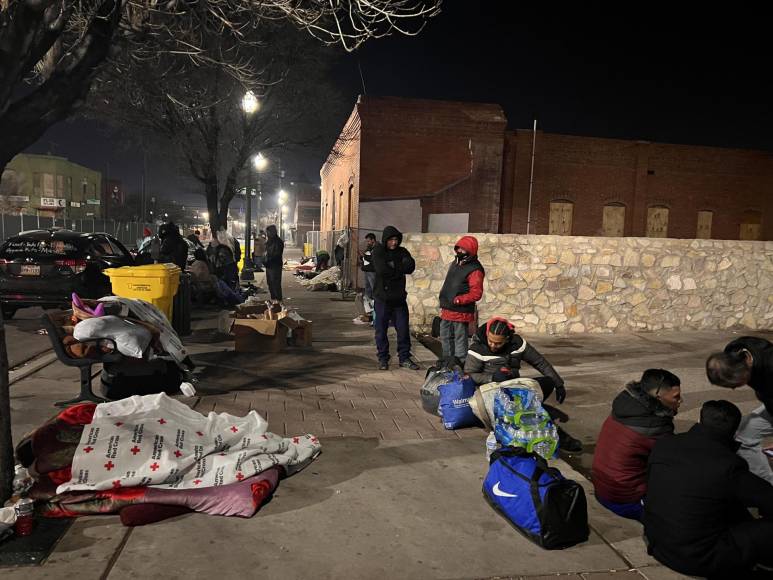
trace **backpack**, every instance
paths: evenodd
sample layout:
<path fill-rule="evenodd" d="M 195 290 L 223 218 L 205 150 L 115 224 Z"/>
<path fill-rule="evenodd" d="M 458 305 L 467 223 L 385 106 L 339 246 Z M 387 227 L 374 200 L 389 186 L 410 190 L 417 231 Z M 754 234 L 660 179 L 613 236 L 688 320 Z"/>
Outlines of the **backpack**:
<path fill-rule="evenodd" d="M 445 429 L 453 430 L 465 427 L 478 426 L 483 426 L 470 407 L 469 400 L 474 396 L 476 385 L 470 377 L 464 378 L 455 370 L 452 381 L 437 386 L 440 396 L 438 408 L 438 413 L 442 418 Z"/>
<path fill-rule="evenodd" d="M 589 534 L 586 497 L 583 489 L 577 482 L 564 478 L 558 469 L 549 467 L 546 461 L 538 455 L 518 448 L 503 448 L 492 453 L 489 470 L 483 484 L 484 495 L 493 508 L 509 521 L 519 532 L 544 549 L 563 549 L 588 540 Z"/>

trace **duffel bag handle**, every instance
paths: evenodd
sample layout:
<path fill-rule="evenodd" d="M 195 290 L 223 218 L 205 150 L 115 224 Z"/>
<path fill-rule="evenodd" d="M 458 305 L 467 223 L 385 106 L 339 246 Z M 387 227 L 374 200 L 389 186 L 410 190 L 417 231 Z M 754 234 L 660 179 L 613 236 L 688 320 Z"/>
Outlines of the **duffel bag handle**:
<path fill-rule="evenodd" d="M 548 465 L 546 460 L 540 455 L 536 453 L 527 451 L 525 448 L 519 447 L 511 447 L 503 447 L 493 452 L 490 457 L 490 464 L 501 457 L 511 457 L 534 458 L 539 466 L 543 468 L 543 472 L 552 469 Z"/>

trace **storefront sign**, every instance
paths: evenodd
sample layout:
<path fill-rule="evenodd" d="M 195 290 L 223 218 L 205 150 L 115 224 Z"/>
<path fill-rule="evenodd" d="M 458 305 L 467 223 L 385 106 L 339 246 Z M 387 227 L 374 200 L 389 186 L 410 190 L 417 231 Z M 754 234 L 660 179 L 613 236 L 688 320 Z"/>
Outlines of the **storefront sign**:
<path fill-rule="evenodd" d="M 87 199 L 86 202 L 89 205 L 100 205 L 100 200 L 98 199 Z"/>
<path fill-rule="evenodd" d="M 62 208 L 66 207 L 66 200 L 63 198 L 59 198 L 41 197 L 41 207 L 46 208 Z"/>

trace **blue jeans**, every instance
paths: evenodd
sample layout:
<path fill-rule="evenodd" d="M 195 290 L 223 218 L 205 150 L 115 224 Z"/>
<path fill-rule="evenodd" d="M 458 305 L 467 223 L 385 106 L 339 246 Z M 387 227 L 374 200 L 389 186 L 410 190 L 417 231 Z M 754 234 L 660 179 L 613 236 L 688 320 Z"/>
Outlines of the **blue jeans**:
<path fill-rule="evenodd" d="M 604 507 L 617 515 L 627 519 L 637 520 L 641 522 L 643 514 L 643 504 L 642 500 L 630 503 L 618 503 L 609 501 L 597 496 L 596 497 L 597 501 Z"/>
<path fill-rule="evenodd" d="M 411 345 L 409 327 L 409 315 L 407 302 L 403 301 L 395 304 L 391 304 L 375 299 L 375 318 L 374 322 L 377 351 L 379 361 L 386 362 L 390 359 L 389 346 L 387 332 L 391 321 L 393 322 L 397 333 L 397 350 L 400 363 L 409 360 Z"/>

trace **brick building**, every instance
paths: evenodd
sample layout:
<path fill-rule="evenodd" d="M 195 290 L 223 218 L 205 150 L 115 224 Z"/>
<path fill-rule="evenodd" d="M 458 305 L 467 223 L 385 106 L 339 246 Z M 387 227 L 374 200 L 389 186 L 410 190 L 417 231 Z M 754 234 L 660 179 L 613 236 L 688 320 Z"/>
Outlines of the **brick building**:
<path fill-rule="evenodd" d="M 529 182 L 533 179 L 530 233 L 540 234 L 735 239 L 773 239 L 773 154 L 767 152 L 573 136 L 536 132 L 532 174 L 532 130 L 506 131 L 506 118 L 498 105 L 363 96 L 359 98 L 333 153 L 322 168 L 322 230 L 339 229 L 345 225 L 375 230 L 390 222 L 408 231 L 525 233 L 529 206 Z"/>

